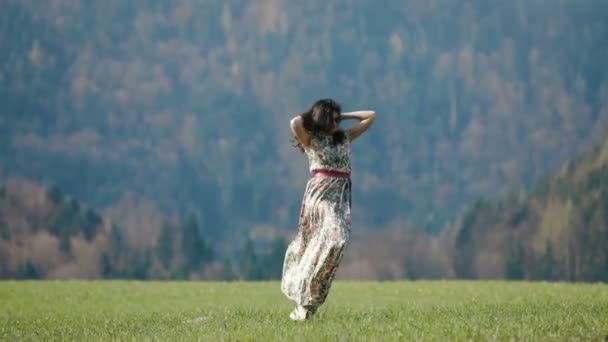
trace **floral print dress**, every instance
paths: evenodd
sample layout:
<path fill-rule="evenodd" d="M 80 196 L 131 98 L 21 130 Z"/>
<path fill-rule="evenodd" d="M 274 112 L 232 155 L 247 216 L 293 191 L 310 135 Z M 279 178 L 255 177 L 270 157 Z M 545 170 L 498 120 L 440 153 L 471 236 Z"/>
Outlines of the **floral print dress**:
<path fill-rule="evenodd" d="M 330 176 L 316 177 L 312 176 L 307 182 L 300 210 L 298 233 L 288 246 L 284 260 L 281 287 L 283 293 L 298 305 L 310 308 L 314 311 L 324 303 L 350 237 L 351 182 L 350 177 L 338 176 Z M 311 146 L 305 149 L 309 162 L 310 173 L 316 170 L 336 171 L 351 174 L 351 157 L 350 142 L 346 137 L 343 143 L 332 145 L 332 136 L 311 136 Z"/>

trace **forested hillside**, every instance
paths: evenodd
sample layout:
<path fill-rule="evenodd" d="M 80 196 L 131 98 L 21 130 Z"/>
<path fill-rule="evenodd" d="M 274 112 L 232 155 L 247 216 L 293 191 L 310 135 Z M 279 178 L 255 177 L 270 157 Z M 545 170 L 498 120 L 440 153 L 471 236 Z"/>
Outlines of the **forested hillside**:
<path fill-rule="evenodd" d="M 307 171 L 306 158 L 290 145 L 289 118 L 321 97 L 333 96 L 345 110 L 375 109 L 378 117 L 372 129 L 354 145 L 353 229 L 361 232 L 408 227 L 435 233 L 451 225 L 478 198 L 499 199 L 518 187 L 529 189 L 536 179 L 589 150 L 608 128 L 608 3 L 602 0 L 506 1 L 383 1 L 383 6 L 371 1 L 237 1 L 151 0 L 146 2 L 65 0 L 43 1 L 5 0 L 0 15 L 0 178 L 23 177 L 49 188 L 55 187 L 103 212 L 120 205 L 125 198 L 152 205 L 162 217 L 195 218 L 201 237 L 212 244 L 220 256 L 238 257 L 235 246 L 246 246 L 248 239 L 287 235 L 294 230 Z"/>
<path fill-rule="evenodd" d="M 495 278 L 526 279 L 608 281 L 608 137 L 593 153 L 573 162 L 565 164 L 561 172 L 540 182 L 534 192 L 529 195 L 523 194 L 496 202 L 480 201 L 466 214 L 455 238 L 454 270 L 457 276 L 465 278 Z"/>
<path fill-rule="evenodd" d="M 282 259 L 286 246 L 285 240 L 277 236 L 259 249 L 250 238 L 243 245 L 233 246 L 233 255 L 220 255 L 210 240 L 200 235 L 200 224 L 193 214 L 182 219 L 175 217 L 164 217 L 152 202 L 136 201 L 131 195 L 125 196 L 114 206 L 101 213 L 87 206 L 56 187 L 46 188 L 22 179 L 12 179 L 0 186 L 0 279 L 14 278 L 33 279 L 41 278 L 54 279 L 76 278 L 80 279 L 117 278 L 154 279 L 278 279 L 281 273 Z"/>
<path fill-rule="evenodd" d="M 425 278 L 514 279 L 588 281 L 608 281 L 608 136 L 592 152 L 566 163 L 557 174 L 539 178 L 533 191 L 515 191 L 500 200 L 479 199 L 465 214 L 458 224 L 432 236 L 404 222 L 393 224 L 378 231 L 355 232 L 337 277 L 351 279 L 412 279 Z M 101 214 L 54 187 L 45 189 L 33 183 L 19 179 L 12 179 L 0 187 L 0 278 L 114 278 L 163 279 L 279 279 L 288 235 L 277 235 L 272 226 L 256 226 L 242 244 L 234 243 L 232 253 L 221 253 L 211 239 L 200 234 L 200 224 L 192 213 L 184 218 L 163 216 L 157 207 L 149 201 L 139 201 L 129 194 Z"/>

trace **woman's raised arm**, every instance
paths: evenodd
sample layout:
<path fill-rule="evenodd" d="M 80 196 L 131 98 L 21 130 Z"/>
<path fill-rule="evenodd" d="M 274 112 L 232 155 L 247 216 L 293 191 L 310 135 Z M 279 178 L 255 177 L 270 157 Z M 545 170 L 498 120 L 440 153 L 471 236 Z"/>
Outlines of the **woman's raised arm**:
<path fill-rule="evenodd" d="M 292 132 L 297 140 L 306 148 L 310 147 L 310 142 L 311 138 L 304 127 L 303 123 L 303 119 L 301 115 L 297 115 L 291 119 L 290 123 L 290 127 Z"/>
<path fill-rule="evenodd" d="M 358 111 L 343 113 L 341 116 L 341 120 L 350 119 L 358 119 L 359 122 L 346 130 L 346 134 L 350 141 L 355 139 L 367 130 L 371 126 L 375 119 L 375 111 L 366 110 L 362 111 Z"/>

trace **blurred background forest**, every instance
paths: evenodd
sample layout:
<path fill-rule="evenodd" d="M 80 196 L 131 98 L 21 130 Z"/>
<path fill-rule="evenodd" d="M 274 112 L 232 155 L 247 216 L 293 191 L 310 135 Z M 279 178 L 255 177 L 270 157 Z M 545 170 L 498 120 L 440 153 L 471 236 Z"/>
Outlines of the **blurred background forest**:
<path fill-rule="evenodd" d="M 608 19 L 608 2 L 601 0 L 423 1 L 313 0 L 309 1 L 177 0 L 120 1 L 116 0 L 4 0 L 0 18 L 0 278 L 279 279 L 286 245 L 295 234 L 301 197 L 308 175 L 306 157 L 290 144 L 289 119 L 322 97 L 334 97 L 345 110 L 376 109 L 378 118 L 371 130 L 353 145 L 353 238 L 337 277 L 345 279 L 492 278 L 608 281 Z"/>

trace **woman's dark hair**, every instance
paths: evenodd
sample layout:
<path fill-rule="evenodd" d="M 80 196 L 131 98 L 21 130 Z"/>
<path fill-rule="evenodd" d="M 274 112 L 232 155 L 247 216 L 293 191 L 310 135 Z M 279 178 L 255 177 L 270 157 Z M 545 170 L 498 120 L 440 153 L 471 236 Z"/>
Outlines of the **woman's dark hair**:
<path fill-rule="evenodd" d="M 310 109 L 300 115 L 302 118 L 303 125 L 309 134 L 318 136 L 330 134 L 330 129 L 334 126 L 334 120 L 337 125 L 340 121 L 341 109 L 340 105 L 332 99 L 326 98 L 328 99 L 321 99 L 315 102 Z M 341 130 L 336 130 L 332 135 L 332 144 L 341 144 L 345 138 L 345 133 Z M 303 152 L 304 150 L 302 144 L 295 138 L 296 146 Z"/>

